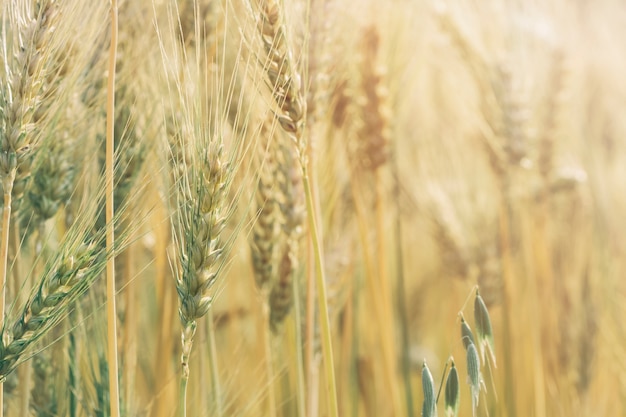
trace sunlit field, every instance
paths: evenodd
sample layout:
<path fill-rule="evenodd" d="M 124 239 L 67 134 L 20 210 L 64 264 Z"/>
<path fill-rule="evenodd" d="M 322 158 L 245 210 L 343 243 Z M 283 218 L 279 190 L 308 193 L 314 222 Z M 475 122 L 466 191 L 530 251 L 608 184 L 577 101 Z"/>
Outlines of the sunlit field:
<path fill-rule="evenodd" d="M 0 5 L 0 188 L 3 196 L 0 241 L 0 417 L 435 417 L 553 417 L 626 415 L 626 103 L 626 5 L 617 0 L 582 1 L 232 0 L 8 0 Z"/>

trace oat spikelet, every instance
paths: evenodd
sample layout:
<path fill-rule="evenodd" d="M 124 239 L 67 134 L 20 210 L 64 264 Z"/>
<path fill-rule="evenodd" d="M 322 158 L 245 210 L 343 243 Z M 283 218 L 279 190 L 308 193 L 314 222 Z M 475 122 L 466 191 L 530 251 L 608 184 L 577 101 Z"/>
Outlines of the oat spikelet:
<path fill-rule="evenodd" d="M 488 311 L 486 306 L 477 289 L 474 305 L 474 313 L 479 345 L 481 354 L 482 362 L 485 363 L 485 351 L 487 350 L 493 363 L 494 367 L 496 367 L 495 347 L 494 343 L 492 327 Z"/>
<path fill-rule="evenodd" d="M 435 387 L 433 378 L 431 373 L 425 361 L 424 360 L 422 370 L 422 383 L 424 399 L 423 403 L 422 412 L 422 417 L 437 417 L 436 398 Z"/>
<path fill-rule="evenodd" d="M 462 341 L 465 349 L 467 349 L 470 343 L 471 344 L 475 344 L 475 341 L 470 327 L 468 323 L 466 322 L 462 313 L 459 313 L 461 318 L 461 331 Z"/>
<path fill-rule="evenodd" d="M 457 417 L 459 409 L 460 401 L 460 387 L 458 373 L 453 359 L 451 356 L 450 361 L 451 367 L 446 380 L 445 393 L 445 413 L 447 417 Z"/>
<path fill-rule="evenodd" d="M 480 389 L 482 384 L 484 386 L 480 370 L 480 361 L 476 347 L 472 344 L 468 344 L 466 355 L 468 378 L 468 382 L 470 386 L 472 401 L 473 416 L 476 416 L 476 412 L 479 404 Z"/>

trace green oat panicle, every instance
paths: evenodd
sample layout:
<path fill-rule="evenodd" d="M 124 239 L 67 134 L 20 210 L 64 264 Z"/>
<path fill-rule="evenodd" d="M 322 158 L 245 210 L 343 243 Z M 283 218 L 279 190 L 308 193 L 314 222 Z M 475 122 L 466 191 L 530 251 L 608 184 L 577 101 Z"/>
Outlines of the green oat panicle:
<path fill-rule="evenodd" d="M 468 323 L 466 322 L 462 313 L 459 313 L 459 314 L 461 318 L 461 332 L 463 344 L 464 348 L 467 350 L 469 344 L 475 344 L 475 341 L 470 327 Z"/>
<path fill-rule="evenodd" d="M 451 368 L 447 377 L 445 389 L 445 411 L 446 417 L 457 417 L 458 415 L 460 400 L 460 387 L 458 374 L 453 357 L 450 358 Z"/>
<path fill-rule="evenodd" d="M 494 366 L 497 367 L 496 364 L 495 350 L 492 327 L 487 307 L 479 293 L 477 288 L 474 306 L 474 310 L 475 322 L 477 330 L 478 339 L 478 343 L 480 350 L 482 362 L 485 363 L 485 349 L 488 350 L 489 354 Z"/>
<path fill-rule="evenodd" d="M 473 415 L 475 416 L 479 404 L 480 388 L 482 384 L 484 386 L 480 370 L 480 360 L 476 348 L 474 344 L 469 344 L 467 348 L 467 354 L 466 358 L 467 362 L 468 382 L 470 386 L 472 398 L 472 403 Z"/>
<path fill-rule="evenodd" d="M 434 381 L 431 373 L 427 365 L 425 359 L 424 361 L 422 371 L 422 384 L 423 388 L 424 400 L 422 410 L 422 417 L 434 417 L 437 415 L 436 402 L 436 398 Z"/>

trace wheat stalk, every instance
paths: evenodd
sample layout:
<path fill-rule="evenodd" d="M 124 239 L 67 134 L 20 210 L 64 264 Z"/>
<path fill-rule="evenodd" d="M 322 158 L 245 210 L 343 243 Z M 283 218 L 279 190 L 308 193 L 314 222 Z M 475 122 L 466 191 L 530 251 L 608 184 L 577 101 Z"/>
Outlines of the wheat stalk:
<path fill-rule="evenodd" d="M 207 313 L 213 298 L 206 293 L 215 283 L 218 277 L 218 268 L 221 263 L 224 247 L 220 240 L 221 233 L 225 225 L 225 200 L 230 169 L 222 159 L 222 147 L 204 149 L 203 154 L 196 156 L 193 165 L 187 167 L 187 178 L 177 181 L 177 200 L 180 207 L 175 232 L 178 238 L 180 270 L 177 277 L 177 290 L 180 302 L 179 313 L 182 326 L 182 344 L 183 348 L 181 357 L 182 375 L 181 383 L 182 391 L 186 391 L 186 384 L 189 377 L 189 359 L 196 328 L 196 321 Z M 186 399 L 182 398 L 182 415 L 185 415 Z"/>
<path fill-rule="evenodd" d="M 302 78 L 296 67 L 291 49 L 288 43 L 282 8 L 275 0 L 259 1 L 260 15 L 258 21 L 258 28 L 267 59 L 264 63 L 274 101 L 278 107 L 277 118 L 280 125 L 293 141 L 298 154 L 305 194 L 309 228 L 312 240 L 315 257 L 316 279 L 322 336 L 322 344 L 329 403 L 330 415 L 334 417 L 338 416 L 338 407 L 334 364 L 328 307 L 326 301 L 326 287 L 322 254 L 322 245 L 316 219 L 315 209 L 306 159 L 306 141 L 304 135 L 304 130 L 306 107 L 306 101 L 301 89 Z"/>
<path fill-rule="evenodd" d="M 4 327 L 5 321 L 7 262 L 12 205 L 16 204 L 12 199 L 16 180 L 22 185 L 22 178 L 29 176 L 31 157 L 39 143 L 40 137 L 34 130 L 33 120 L 45 78 L 46 60 L 56 16 L 55 5 L 53 1 L 39 3 L 35 16 L 28 15 L 28 11 L 14 4 L 10 11 L 13 40 L 20 45 L 8 44 L 7 35 L 3 36 L 2 56 L 17 54 L 12 67 L 7 63 L 5 70 L 9 83 L 3 84 L 0 96 L 0 179 L 4 195 L 3 204 L 2 236 L 0 243 L 0 326 Z M 0 381 L 0 414 L 3 414 L 3 385 Z"/>

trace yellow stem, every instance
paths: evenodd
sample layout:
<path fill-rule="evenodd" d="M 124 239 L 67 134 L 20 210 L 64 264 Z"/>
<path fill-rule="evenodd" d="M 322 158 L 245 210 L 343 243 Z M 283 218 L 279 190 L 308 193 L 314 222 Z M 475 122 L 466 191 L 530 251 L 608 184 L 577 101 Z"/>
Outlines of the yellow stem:
<path fill-rule="evenodd" d="M 329 403 L 329 411 L 331 417 L 338 417 L 338 406 L 332 344 L 328 307 L 326 302 L 327 298 L 326 289 L 321 249 L 321 243 L 318 238 L 317 224 L 314 209 L 314 204 L 306 164 L 301 164 L 306 199 L 308 220 L 312 240 L 315 259 L 318 302 L 320 317 L 322 349 Z"/>
<path fill-rule="evenodd" d="M 264 343 L 266 367 L 268 390 L 268 417 L 276 417 L 277 415 L 275 382 L 274 377 L 273 358 L 271 344 L 271 332 L 269 328 L 269 318 L 270 308 L 268 304 L 268 298 L 264 293 L 263 310 L 263 325 Z"/>
<path fill-rule="evenodd" d="M 307 405 L 307 417 L 315 417 L 311 410 L 315 387 L 314 376 L 316 364 L 315 363 L 314 341 L 315 335 L 314 331 L 315 323 L 315 281 L 313 274 L 312 267 L 314 263 L 313 246 L 311 239 L 307 239 L 306 286 L 305 315 L 306 329 L 304 347 L 304 357 L 306 369 Z"/>
<path fill-rule="evenodd" d="M 224 417 L 224 404 L 222 400 L 222 390 L 219 377 L 218 358 L 216 339 L 215 321 L 212 308 L 208 310 L 207 316 L 208 328 L 206 329 L 208 334 L 209 360 L 211 380 L 211 384 L 214 403 L 215 415 L 217 417 Z"/>
<path fill-rule="evenodd" d="M 505 373 L 505 405 L 508 416 L 515 417 L 516 413 L 515 395 L 514 386 L 515 382 L 513 366 L 514 366 L 512 350 L 514 343 L 511 331 L 512 319 L 511 315 L 514 290 L 514 271 L 513 262 L 510 245 L 511 240 L 510 235 L 509 223 L 510 221 L 509 210 L 508 189 L 505 185 L 501 185 L 502 193 L 500 204 L 499 223 L 499 232 L 502 262 L 502 267 L 503 299 L 502 303 L 504 324 L 503 329 Z"/>
<path fill-rule="evenodd" d="M 3 180 L 4 198 L 4 202 L 0 250 L 0 282 L 1 286 L 0 293 L 0 329 L 4 330 L 5 326 L 6 292 L 7 272 L 7 264 L 9 240 L 10 219 L 11 219 L 12 190 L 16 172 L 13 168 Z M 4 415 L 3 406 L 3 382 L 0 382 L 0 416 Z"/>
<path fill-rule="evenodd" d="M 382 292 L 380 281 L 375 278 L 375 267 L 367 237 L 369 228 L 367 217 L 364 210 L 365 204 L 361 197 L 362 193 L 357 190 L 358 182 L 354 177 L 354 171 L 351 177 L 352 187 L 351 187 L 355 205 L 356 217 L 359 229 L 364 259 L 367 290 L 370 295 L 373 308 L 372 313 L 372 320 L 377 327 L 377 331 L 382 335 L 388 331 L 386 323 L 392 323 L 385 320 L 385 303 L 380 300 Z M 382 351 L 383 367 L 391 401 L 393 407 L 396 415 L 401 415 L 401 401 L 397 386 L 395 375 L 395 361 L 394 348 L 391 342 L 391 336 L 380 337 L 380 347 Z"/>
<path fill-rule="evenodd" d="M 135 374 L 137 366 L 137 337 L 138 331 L 136 306 L 135 301 L 136 295 L 135 283 L 133 278 L 135 274 L 135 263 L 134 255 L 135 251 L 133 245 L 130 245 L 125 251 L 123 255 L 124 275 L 124 282 L 126 282 L 125 294 L 126 302 L 126 309 L 124 325 L 124 345 L 123 350 L 125 357 L 123 364 L 124 369 L 125 391 L 125 401 L 127 413 L 134 400 L 135 396 L 135 384 L 136 386 Z"/>
<path fill-rule="evenodd" d="M 106 245 L 109 255 L 106 269 L 107 291 L 107 329 L 110 405 L 111 417 L 120 417 L 120 404 L 118 374 L 116 311 L 115 258 L 112 254 L 114 245 L 114 227 L 113 223 L 114 211 L 114 130 L 115 104 L 115 81 L 118 27 L 117 0 L 111 0 L 111 40 L 109 58 L 107 95 L 106 146 L 105 176 L 106 180 Z"/>

